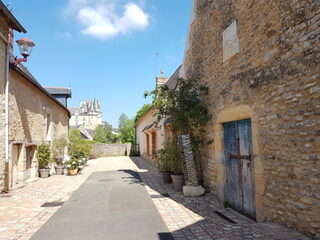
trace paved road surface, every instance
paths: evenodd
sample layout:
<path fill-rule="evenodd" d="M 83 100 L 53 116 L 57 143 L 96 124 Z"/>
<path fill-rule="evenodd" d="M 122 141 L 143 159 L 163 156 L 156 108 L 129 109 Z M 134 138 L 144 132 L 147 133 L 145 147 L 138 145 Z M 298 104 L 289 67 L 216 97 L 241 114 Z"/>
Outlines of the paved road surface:
<path fill-rule="evenodd" d="M 129 158 L 114 158 L 114 160 L 105 162 L 103 158 L 96 161 L 100 161 L 96 170 L 72 196 L 44 226 L 30 239 L 35 240 L 55 240 L 59 239 L 66 240 L 126 240 L 131 239 L 144 240 L 173 239 L 146 190 L 141 183 L 139 176 L 136 171 L 136 167 Z"/>

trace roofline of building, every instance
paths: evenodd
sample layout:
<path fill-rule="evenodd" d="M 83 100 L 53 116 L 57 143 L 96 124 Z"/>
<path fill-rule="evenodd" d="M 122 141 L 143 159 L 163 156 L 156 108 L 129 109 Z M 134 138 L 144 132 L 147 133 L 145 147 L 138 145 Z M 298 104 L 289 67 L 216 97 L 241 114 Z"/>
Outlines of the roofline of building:
<path fill-rule="evenodd" d="M 71 98 L 72 96 L 72 91 L 71 91 L 72 89 L 71 88 L 61 87 L 53 87 L 41 86 L 52 95 L 64 95 L 68 97 L 66 98 Z M 50 89 L 55 90 L 66 90 L 70 92 L 66 93 L 62 93 L 58 92 L 56 93 L 52 93 L 51 94 Z"/>
<path fill-rule="evenodd" d="M 62 89 L 71 90 L 71 88 L 63 87 L 54 87 L 42 86 L 45 88 L 58 89 Z"/>
<path fill-rule="evenodd" d="M 156 109 L 152 104 L 148 109 L 139 119 L 135 124 L 135 127 L 137 127 L 137 126 L 140 122 L 141 120 L 142 122 L 143 117 L 148 114 L 151 110 Z"/>
<path fill-rule="evenodd" d="M 10 27 L 15 30 L 19 32 L 21 32 L 26 33 L 27 31 L 25 29 L 9 10 L 4 4 L 1 0 L 0 2 L 0 11 L 5 19 L 9 24 Z"/>
<path fill-rule="evenodd" d="M 20 63 L 17 67 L 10 66 L 10 70 L 11 69 L 19 74 L 24 78 L 27 80 L 41 91 L 56 103 L 61 107 L 68 113 L 68 116 L 70 119 L 71 115 L 71 114 L 69 110 L 61 103 L 55 98 L 47 91 L 36 81 L 34 80 L 35 78 L 29 72 L 27 73 L 22 69 L 26 68 Z"/>
<path fill-rule="evenodd" d="M 180 65 L 170 77 L 169 79 L 165 84 L 169 87 L 171 86 L 169 86 L 171 82 L 171 81 L 175 81 L 180 78 L 180 71 L 182 67 L 182 65 Z M 176 82 L 172 89 L 173 90 L 175 90 L 177 87 L 178 83 Z M 174 79 L 174 76 L 175 78 L 178 74 L 178 77 Z"/>

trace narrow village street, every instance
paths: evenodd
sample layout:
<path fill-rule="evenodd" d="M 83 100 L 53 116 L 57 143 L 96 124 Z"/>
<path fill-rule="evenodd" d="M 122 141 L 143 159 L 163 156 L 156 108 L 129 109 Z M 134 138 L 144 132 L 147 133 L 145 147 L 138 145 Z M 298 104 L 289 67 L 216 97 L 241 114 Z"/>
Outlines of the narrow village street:
<path fill-rule="evenodd" d="M 257 223 L 229 209 L 225 209 L 215 199 L 214 195 L 208 193 L 204 196 L 199 198 L 186 198 L 179 192 L 174 191 L 171 184 L 163 184 L 156 168 L 144 159 L 137 157 L 109 157 L 89 161 L 89 166 L 85 168 L 82 174 L 76 176 L 54 176 L 33 182 L 22 188 L 13 191 L 8 195 L 0 195 L 0 239 L 19 240 L 31 239 L 35 240 L 46 239 L 148 239 L 207 239 L 230 240 L 253 239 L 275 239 L 298 240 L 309 239 L 300 234 L 274 223 Z M 55 178 L 59 177 L 59 181 Z"/>
<path fill-rule="evenodd" d="M 176 1 L 124 0 L 105 0 L 11 1 L 0 0 L 0 240 L 261 240 L 320 240 L 320 0 L 281 1 L 193 0 Z"/>

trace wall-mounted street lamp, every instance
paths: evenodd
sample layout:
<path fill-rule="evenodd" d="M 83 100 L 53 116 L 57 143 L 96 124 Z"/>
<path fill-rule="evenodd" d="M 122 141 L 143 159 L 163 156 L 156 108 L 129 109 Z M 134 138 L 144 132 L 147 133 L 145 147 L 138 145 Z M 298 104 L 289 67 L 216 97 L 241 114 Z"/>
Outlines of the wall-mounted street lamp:
<path fill-rule="evenodd" d="M 21 39 L 16 41 L 19 47 L 20 53 L 23 57 L 24 58 L 15 58 L 15 62 L 12 64 L 15 66 L 22 62 L 26 62 L 29 55 L 30 57 L 32 50 L 35 45 L 36 44 L 27 38 L 23 38 Z"/>

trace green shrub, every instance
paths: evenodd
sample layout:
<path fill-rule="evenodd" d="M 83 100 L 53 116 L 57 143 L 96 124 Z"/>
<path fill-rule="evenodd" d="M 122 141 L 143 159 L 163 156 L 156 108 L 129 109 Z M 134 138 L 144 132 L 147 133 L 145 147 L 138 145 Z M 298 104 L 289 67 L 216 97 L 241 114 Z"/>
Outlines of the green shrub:
<path fill-rule="evenodd" d="M 156 163 L 156 164 L 160 171 L 169 171 L 173 174 L 178 175 L 183 173 L 181 160 L 180 153 L 177 142 L 173 140 L 167 140 L 163 145 L 163 149 L 158 150 L 157 154 L 155 155 Z"/>
<path fill-rule="evenodd" d="M 80 154 L 82 158 L 87 158 L 90 156 L 93 146 L 93 145 L 92 141 L 86 140 L 81 138 L 81 135 L 78 129 L 71 129 L 69 133 L 69 142 L 70 142 L 68 151 L 70 156 L 71 156 L 74 154 Z"/>
<path fill-rule="evenodd" d="M 65 153 L 65 149 L 68 145 L 68 141 L 64 135 L 58 138 L 54 140 L 53 139 L 52 149 L 52 153 L 54 161 L 59 165 L 63 165 L 63 157 Z"/>
<path fill-rule="evenodd" d="M 78 168 L 79 166 L 79 162 L 75 159 L 70 159 L 69 161 L 65 162 L 65 165 L 68 170 L 73 170 Z"/>
<path fill-rule="evenodd" d="M 51 160 L 51 156 L 50 148 L 49 144 L 41 144 L 40 146 L 39 144 L 37 155 L 39 169 L 48 168 L 48 166 Z"/>

